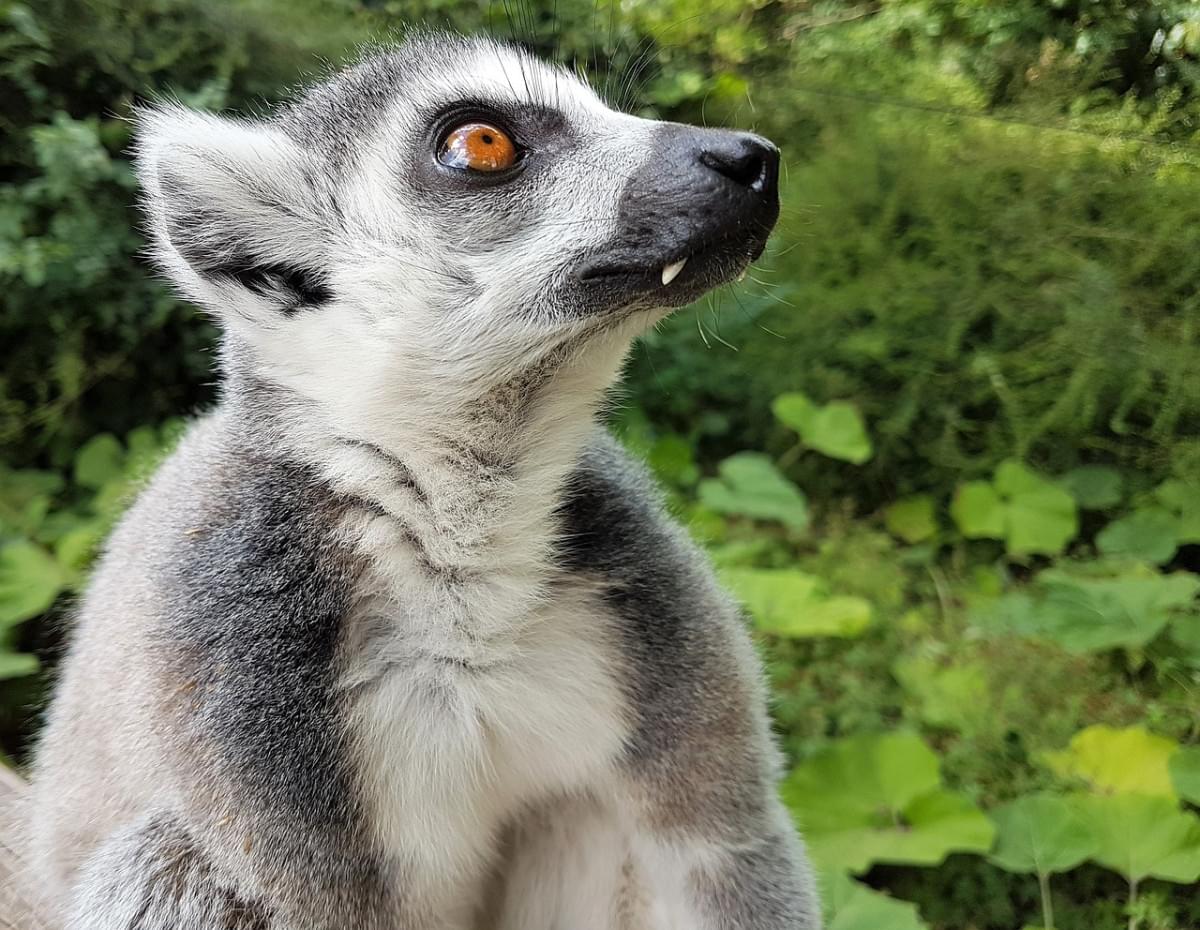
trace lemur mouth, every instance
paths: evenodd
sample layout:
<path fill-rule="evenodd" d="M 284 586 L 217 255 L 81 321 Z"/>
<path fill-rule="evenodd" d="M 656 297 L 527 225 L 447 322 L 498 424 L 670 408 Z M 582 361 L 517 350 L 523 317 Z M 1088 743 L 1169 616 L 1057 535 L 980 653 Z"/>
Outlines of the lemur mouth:
<path fill-rule="evenodd" d="M 691 301 L 706 291 L 730 280 L 742 280 L 750 263 L 762 256 L 765 240 L 748 243 L 718 242 L 694 248 L 681 255 L 672 256 L 661 262 L 642 259 L 627 261 L 611 256 L 600 256 L 586 261 L 575 271 L 579 281 L 612 292 L 623 292 L 632 298 L 642 296 L 669 306 L 680 305 Z"/>

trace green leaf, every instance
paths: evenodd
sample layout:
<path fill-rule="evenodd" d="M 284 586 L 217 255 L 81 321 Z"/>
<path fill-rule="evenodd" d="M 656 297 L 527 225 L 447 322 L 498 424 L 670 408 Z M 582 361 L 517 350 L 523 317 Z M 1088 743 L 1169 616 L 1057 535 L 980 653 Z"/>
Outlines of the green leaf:
<path fill-rule="evenodd" d="M 739 598 L 754 618 L 756 627 L 764 632 L 787 638 L 804 638 L 822 636 L 852 637 L 861 633 L 872 621 L 871 605 L 859 597 L 827 596 L 820 578 L 795 570 L 787 569 L 748 569 L 736 568 L 723 571 L 721 578 L 733 593 Z"/>
<path fill-rule="evenodd" d="M 773 412 L 780 421 L 796 431 L 805 445 L 828 456 L 860 465 L 871 457 L 873 449 L 860 414 L 853 405 L 845 401 L 833 401 L 822 406 L 815 405 L 805 394 L 795 392 L 778 396 L 772 404 Z"/>
<path fill-rule="evenodd" d="M 1149 733 L 1140 726 L 1117 729 L 1102 725 L 1093 725 L 1074 735 L 1067 750 L 1045 753 L 1045 761 L 1059 776 L 1081 778 L 1087 781 L 1094 790 L 1105 793 L 1127 793 L 1159 796 L 1174 799 L 1175 795 L 1168 768 L 1168 761 L 1178 748 L 1175 741 Z"/>
<path fill-rule="evenodd" d="M 28 654 L 12 652 L 0 649 L 0 680 L 24 677 L 36 673 L 39 668 L 39 663 L 36 657 Z"/>
<path fill-rule="evenodd" d="M 854 406 L 844 401 L 834 401 L 819 409 L 813 417 L 808 430 L 802 437 L 806 445 L 830 457 L 860 465 L 869 460 L 874 451 L 860 414 Z"/>
<path fill-rule="evenodd" d="M 798 392 L 791 392 L 776 397 L 772 404 L 772 409 L 777 419 L 803 436 L 811 430 L 813 420 L 818 408 L 806 395 Z"/>
<path fill-rule="evenodd" d="M 717 512 L 779 522 L 796 531 L 803 531 L 808 525 L 807 501 L 803 493 L 777 469 L 769 457 L 759 453 L 743 452 L 726 459 L 719 466 L 720 479 L 706 479 L 699 485 L 699 499 L 703 505 Z"/>
<path fill-rule="evenodd" d="M 1200 485 L 1176 479 L 1172 479 L 1165 482 L 1155 490 L 1155 498 L 1177 518 L 1176 531 L 1177 539 L 1180 544 L 1200 543 Z"/>
<path fill-rule="evenodd" d="M 683 486 L 689 486 L 695 483 L 700 475 L 695 461 L 693 447 L 682 437 L 671 433 L 660 438 L 652 444 L 648 452 L 647 461 L 657 476 L 668 483 Z"/>
<path fill-rule="evenodd" d="M 915 495 L 895 502 L 885 510 L 885 525 L 892 534 L 910 544 L 914 544 L 933 537 L 937 532 L 938 527 L 934 513 L 934 502 L 930 495 Z"/>
<path fill-rule="evenodd" d="M 990 856 L 992 862 L 1009 871 L 1021 873 L 1029 872 L 1045 875 L 1070 870 L 1096 853 L 1097 842 L 1088 818 L 1071 799 L 1042 794 L 1022 797 L 992 811 L 991 816 L 997 828 L 996 845 Z"/>
<path fill-rule="evenodd" d="M 915 905 L 896 900 L 853 879 L 841 872 L 821 874 L 821 896 L 826 918 L 826 930 L 929 930 L 920 919 Z"/>
<path fill-rule="evenodd" d="M 918 701 L 922 721 L 931 725 L 959 730 L 970 729 L 987 710 L 989 698 L 985 668 L 980 662 L 943 666 L 931 658 L 919 657 L 908 657 L 895 661 L 893 669 L 903 688 Z"/>
<path fill-rule="evenodd" d="M 991 538 L 1000 540 L 1005 534 L 1005 510 L 1003 502 L 991 483 L 983 481 L 972 481 L 959 486 L 956 491 L 950 508 L 951 516 L 964 536 L 969 539 Z"/>
<path fill-rule="evenodd" d="M 45 612 L 53 603 L 65 584 L 64 573 L 57 561 L 44 548 L 23 540 L 10 543 L 0 549 L 0 629 L 22 622 Z"/>
<path fill-rule="evenodd" d="M 1121 874 L 1129 881 L 1138 882 L 1149 877 L 1190 885 L 1200 879 L 1200 820 L 1194 815 L 1180 810 L 1173 801 L 1165 797 L 1129 794 L 1082 798 L 1079 803 L 1091 826 L 1097 842 L 1094 861 Z"/>
<path fill-rule="evenodd" d="M 1180 749 L 1170 758 L 1168 766 L 1173 786 L 1180 797 L 1194 804 L 1200 804 L 1200 746 L 1188 746 Z"/>
<path fill-rule="evenodd" d="M 1085 465 L 1067 472 L 1062 478 L 1060 483 L 1066 488 L 1081 508 L 1093 510 L 1107 509 L 1115 506 L 1121 502 L 1123 495 L 1123 482 L 1121 474 L 1114 468 L 1098 465 Z"/>
<path fill-rule="evenodd" d="M 122 476 L 125 456 L 124 450 L 118 439 L 110 434 L 99 434 L 83 445 L 76 454 L 74 466 L 74 474 L 75 482 L 86 488 L 99 489 L 109 482 Z"/>
<path fill-rule="evenodd" d="M 1047 482 L 1043 487 L 1019 491 L 1010 496 L 1005 514 L 1006 530 L 1006 547 L 1009 553 L 1020 555 L 1037 554 L 1054 555 L 1060 553 L 1066 545 L 1078 532 L 1078 520 L 1075 502 L 1067 492 Z"/>
<path fill-rule="evenodd" d="M 1095 578 L 1079 577 L 1065 571 L 1052 569 L 1042 572 L 1035 581 L 1031 592 L 1018 592 L 1004 596 L 976 613 L 982 626 L 1006 628 L 1021 634 L 1052 639 L 1071 651 L 1079 653 L 1122 647 L 1126 648 L 1143 647 L 1160 633 L 1172 619 L 1192 604 L 1200 586 L 1200 578 L 1184 571 L 1163 576 L 1146 568 L 1138 568 L 1119 576 Z"/>
<path fill-rule="evenodd" d="M 941 789 L 936 756 L 912 733 L 855 736 L 836 743 L 793 770 L 783 784 L 782 794 L 806 835 L 812 856 L 820 867 L 861 872 L 876 862 L 934 865 L 954 851 L 984 852 L 990 847 L 994 831 L 991 822 L 966 799 Z"/>
<path fill-rule="evenodd" d="M 1170 560 L 1178 547 L 1178 518 L 1163 508 L 1152 507 L 1140 509 L 1107 525 L 1096 537 L 1097 548 L 1104 554 L 1117 557 L 1128 557 L 1161 565 Z"/>

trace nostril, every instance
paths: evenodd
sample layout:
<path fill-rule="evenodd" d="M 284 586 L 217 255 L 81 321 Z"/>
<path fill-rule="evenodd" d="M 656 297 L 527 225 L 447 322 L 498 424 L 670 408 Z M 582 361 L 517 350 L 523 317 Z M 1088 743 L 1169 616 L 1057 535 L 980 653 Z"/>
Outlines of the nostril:
<path fill-rule="evenodd" d="M 767 141 L 751 135 L 741 135 L 706 148 L 698 155 L 701 163 L 738 185 L 760 193 L 768 193 L 774 188 L 778 162 L 778 150 Z"/>

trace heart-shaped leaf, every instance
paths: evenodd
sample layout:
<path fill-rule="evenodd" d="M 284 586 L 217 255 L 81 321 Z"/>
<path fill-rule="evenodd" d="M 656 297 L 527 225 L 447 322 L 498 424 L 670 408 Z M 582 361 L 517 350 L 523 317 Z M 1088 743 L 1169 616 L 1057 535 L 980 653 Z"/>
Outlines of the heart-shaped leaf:
<path fill-rule="evenodd" d="M 1080 809 L 1088 818 L 1097 842 L 1093 860 L 1119 873 L 1133 883 L 1151 877 L 1189 885 L 1200 879 L 1200 818 L 1180 810 L 1174 802 L 1165 797 L 1129 794 L 1080 798 Z"/>
<path fill-rule="evenodd" d="M 862 632 L 871 623 L 872 611 L 870 604 L 862 598 L 828 595 L 822 581 L 815 576 L 791 569 L 757 569 L 731 568 L 723 572 L 721 577 L 733 594 L 740 599 L 754 619 L 756 627 L 764 632 L 787 638 L 804 638 L 822 636 L 852 637 Z"/>
<path fill-rule="evenodd" d="M 1085 779 L 1096 791 L 1104 793 L 1129 793 L 1160 796 L 1174 799 L 1175 794 L 1168 768 L 1169 760 L 1178 748 L 1174 741 L 1152 734 L 1137 726 L 1117 729 L 1102 725 L 1093 725 L 1074 735 L 1066 751 L 1046 753 L 1045 760 L 1060 776 Z"/>
<path fill-rule="evenodd" d="M 720 479 L 705 479 L 699 485 L 699 499 L 703 505 L 717 512 L 770 521 L 777 521 L 796 531 L 803 531 L 808 525 L 807 501 L 803 493 L 777 469 L 769 457 L 759 453 L 743 452 L 725 459 L 719 466 Z"/>
<path fill-rule="evenodd" d="M 813 859 L 820 867 L 862 872 L 876 862 L 934 865 L 954 851 L 984 852 L 990 847 L 994 831 L 991 822 L 966 799 L 940 788 L 937 758 L 914 734 L 898 733 L 877 736 L 865 735 L 840 741 L 795 769 L 783 783 L 783 796 L 805 832 Z"/>
<path fill-rule="evenodd" d="M 991 817 L 997 828 L 996 845 L 989 856 L 993 862 L 1008 871 L 1046 875 L 1069 870 L 1094 855 L 1097 849 L 1097 842 L 1088 818 L 1073 799 L 1043 794 L 1025 796 L 991 811 Z"/>

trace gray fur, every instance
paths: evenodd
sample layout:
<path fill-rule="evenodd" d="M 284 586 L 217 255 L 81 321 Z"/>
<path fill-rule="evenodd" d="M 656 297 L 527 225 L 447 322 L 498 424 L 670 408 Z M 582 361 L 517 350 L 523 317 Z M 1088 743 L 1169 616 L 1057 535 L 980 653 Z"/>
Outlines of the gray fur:
<path fill-rule="evenodd" d="M 199 419 L 114 532 L 86 595 L 34 767 L 31 867 L 56 925 L 67 930 L 779 930 L 819 926 L 811 874 L 773 785 L 778 771 L 756 659 L 738 611 L 717 585 L 703 555 L 662 511 L 648 476 L 596 425 L 596 414 L 633 338 L 665 312 L 746 267 L 777 216 L 773 148 L 757 137 L 660 125 L 610 112 L 575 79 L 487 41 L 428 36 L 367 60 L 312 90 L 272 120 L 243 124 L 169 109 L 144 115 L 139 162 L 159 262 L 178 285 L 222 321 L 224 389 L 218 408 Z M 529 160 L 504 184 L 446 172 L 433 160 L 436 113 L 460 99 L 489 106 L 519 129 Z M 662 140 L 670 140 L 674 197 L 698 200 L 671 213 L 650 193 Z M 683 257 L 688 268 L 675 284 L 658 272 Z"/>

